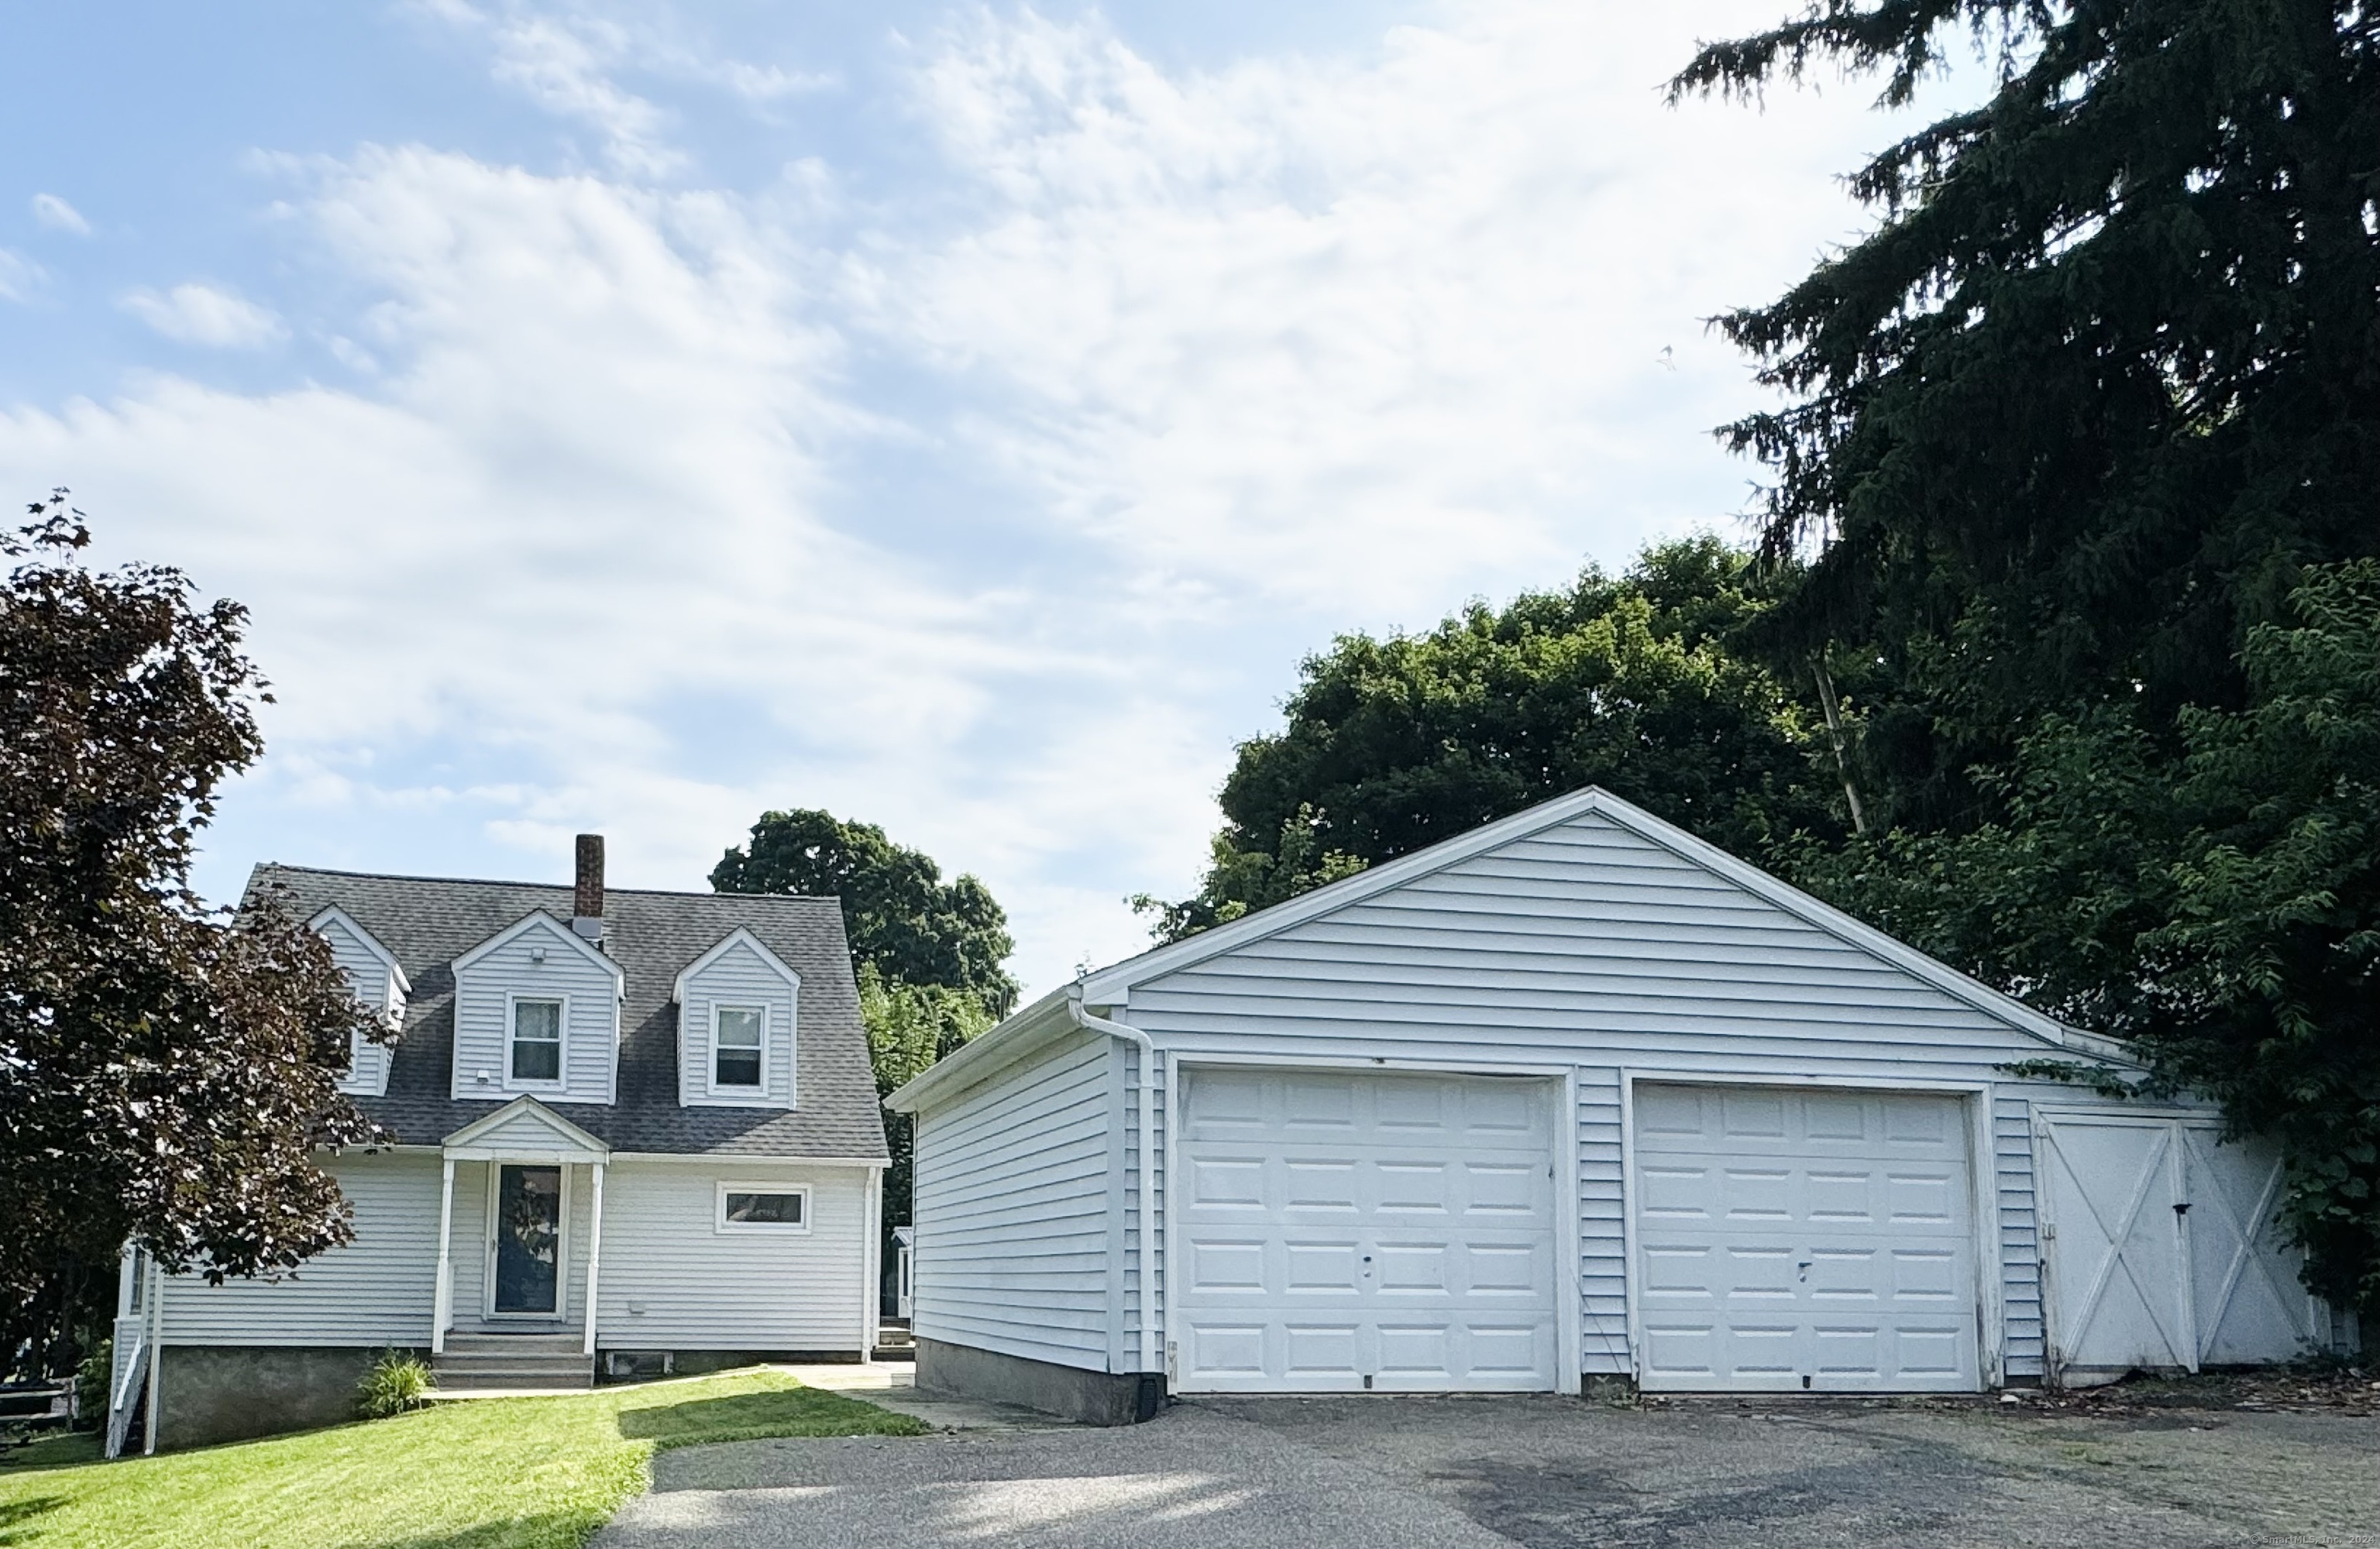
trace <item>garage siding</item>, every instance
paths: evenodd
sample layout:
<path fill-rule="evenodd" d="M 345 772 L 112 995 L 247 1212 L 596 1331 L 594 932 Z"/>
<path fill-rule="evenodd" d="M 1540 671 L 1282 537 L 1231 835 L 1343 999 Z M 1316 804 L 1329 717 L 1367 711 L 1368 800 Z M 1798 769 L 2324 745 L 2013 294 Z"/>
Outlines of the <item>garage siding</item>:
<path fill-rule="evenodd" d="M 2045 1373 L 2045 1346 L 2032 1143 L 2031 1103 L 2024 1095 L 2001 1092 L 1995 1095 L 1992 1130 L 2000 1227 L 2005 1376 L 2038 1379 Z"/>
<path fill-rule="evenodd" d="M 1626 1305 L 1626 1232 L 1622 1201 L 1623 1108 L 1621 1092 L 1621 1071 L 1612 1067 L 1589 1067 L 1577 1071 L 1580 1232 L 1580 1287 L 1583 1307 L 1581 1356 L 1583 1374 L 1597 1375 L 1628 1374 L 1632 1370 Z"/>
<path fill-rule="evenodd" d="M 1112 1039 L 1075 1030 L 944 1107 L 919 1115 L 915 1180 L 915 1332 L 922 1337 L 1093 1371 L 1107 1370 L 1112 1330 L 1108 1292 L 1112 1250 L 1109 1160 L 1113 1107 Z"/>
<path fill-rule="evenodd" d="M 164 1336 L 167 1345 L 343 1347 L 428 1345 L 432 1319 L 442 1168 L 436 1156 L 403 1153 L 328 1156 L 322 1161 L 352 1207 L 357 1238 L 350 1244 L 327 1250 L 280 1281 L 232 1279 L 214 1287 L 193 1276 L 173 1277 L 164 1285 Z"/>
<path fill-rule="evenodd" d="M 1591 812 L 1133 988 L 1125 1018 L 1184 1059 L 1209 1051 L 1275 1057 L 1572 1064 L 1578 1067 L 1583 1363 L 1587 1371 L 1627 1371 L 1619 1085 L 1622 1068 L 1792 1082 L 2000 1081 L 1998 1066 L 2043 1053 L 2043 1046 L 2000 1021 L 1617 824 Z M 2038 1372 L 2040 1329 L 2025 1095 L 2012 1084 L 1995 1105 L 1993 1167 L 1998 1181 L 2010 1374 Z"/>
<path fill-rule="evenodd" d="M 1159 1326 L 1159 1341 L 1163 1340 L 1162 1319 L 1166 1129 L 1168 1122 L 1161 1063 L 1148 1096 L 1153 1118 L 1150 1179 L 1156 1214 L 1152 1256 L 1145 1260 L 1138 1251 L 1145 1215 L 1141 1207 L 1137 1077 L 1138 1048 L 1116 1042 L 1110 1045 L 1123 1090 L 1122 1151 L 1125 1165 L 1120 1182 L 1123 1205 L 1119 1273 L 1123 1291 L 1117 1355 L 1122 1359 L 1108 1369 L 1121 1373 L 1139 1369 L 1139 1338 L 1144 1318 Z M 1147 1263 L 1154 1291 L 1145 1298 L 1140 1277 L 1142 1264 Z"/>

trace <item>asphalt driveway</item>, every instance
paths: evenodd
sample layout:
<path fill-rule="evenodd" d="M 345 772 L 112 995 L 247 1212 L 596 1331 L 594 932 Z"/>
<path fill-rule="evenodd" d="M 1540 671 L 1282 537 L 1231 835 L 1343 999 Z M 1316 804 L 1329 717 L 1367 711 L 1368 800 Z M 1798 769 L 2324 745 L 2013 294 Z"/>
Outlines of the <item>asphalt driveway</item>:
<path fill-rule="evenodd" d="M 595 1541 L 603 1549 L 918 1546 L 922 1549 L 1227 1549 L 1254 1544 L 1318 1549 L 1645 1549 L 2083 1545 L 2105 1549 L 2380 1545 L 2380 1417 L 2199 1410 L 2126 1414 L 2018 1414 L 1992 1407 L 1713 1403 L 1641 1410 L 1549 1398 L 1199 1400 L 1136 1428 L 729 1444 L 662 1455 L 653 1487 Z"/>

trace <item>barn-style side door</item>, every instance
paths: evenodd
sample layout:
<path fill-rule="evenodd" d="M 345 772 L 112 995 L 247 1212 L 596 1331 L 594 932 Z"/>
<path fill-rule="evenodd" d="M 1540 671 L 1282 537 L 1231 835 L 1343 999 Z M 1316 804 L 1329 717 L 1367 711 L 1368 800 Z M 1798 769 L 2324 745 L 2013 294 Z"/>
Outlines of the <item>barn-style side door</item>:
<path fill-rule="evenodd" d="M 2050 1372 L 2054 1379 L 2074 1386 L 2111 1381 L 2132 1370 L 2196 1372 L 2203 1365 L 2289 1361 L 2326 1339 L 2328 1313 L 2297 1281 L 2297 1256 L 2278 1245 L 2272 1218 L 2280 1185 L 2280 1158 L 2267 1147 L 2225 1144 L 2214 1120 L 2093 1113 L 2041 1114 L 2036 1124 L 2036 1168 Z"/>
<path fill-rule="evenodd" d="M 2045 1298 L 2051 1374 L 2061 1382 L 2083 1385 L 2112 1380 L 2131 1370 L 2197 1370 L 2196 1340 L 2192 1331 L 2181 1224 L 2180 1159 L 2175 1126 L 2168 1122 L 2095 1116 L 2044 1117 L 2036 1127 L 2036 1190 L 2043 1219 Z"/>

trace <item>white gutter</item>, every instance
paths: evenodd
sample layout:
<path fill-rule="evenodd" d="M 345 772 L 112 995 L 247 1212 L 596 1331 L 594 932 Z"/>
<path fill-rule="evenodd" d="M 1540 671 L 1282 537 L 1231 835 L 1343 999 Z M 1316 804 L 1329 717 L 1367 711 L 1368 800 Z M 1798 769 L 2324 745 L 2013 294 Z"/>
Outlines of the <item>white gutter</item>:
<path fill-rule="evenodd" d="M 1067 990 L 1066 1008 L 1073 1020 L 1083 1028 L 1135 1044 L 1138 1049 L 1137 1129 L 1138 1240 L 1135 1255 L 1139 1297 L 1139 1369 L 1143 1374 L 1157 1372 L 1155 1312 L 1157 1297 L 1151 1267 L 1154 1263 L 1155 1217 L 1154 1120 L 1153 1108 L 1155 1050 L 1148 1034 L 1126 1024 L 1091 1014 L 1084 1007 L 1079 982 Z"/>

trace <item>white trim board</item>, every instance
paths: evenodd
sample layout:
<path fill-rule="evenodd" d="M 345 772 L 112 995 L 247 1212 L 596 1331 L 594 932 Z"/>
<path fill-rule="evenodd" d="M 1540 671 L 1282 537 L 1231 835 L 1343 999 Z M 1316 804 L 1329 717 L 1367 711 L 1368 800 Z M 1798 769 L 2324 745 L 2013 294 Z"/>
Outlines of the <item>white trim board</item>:
<path fill-rule="evenodd" d="M 306 922 L 307 927 L 319 933 L 324 922 L 334 922 L 352 934 L 370 954 L 382 963 L 392 976 L 395 986 L 401 994 L 409 998 L 413 993 L 411 985 L 393 952 L 370 931 L 340 906 L 331 905 L 321 910 Z"/>
<path fill-rule="evenodd" d="M 590 962 L 600 965 L 613 980 L 615 989 L 624 993 L 625 974 L 620 964 L 553 916 L 541 910 L 536 910 L 453 960 L 452 970 L 458 975 L 525 933 L 540 929 L 563 942 Z"/>
<path fill-rule="evenodd" d="M 801 982 L 799 974 L 774 953 L 749 928 L 739 926 L 675 975 L 673 981 L 672 999 L 683 1005 L 687 981 L 716 962 L 729 951 L 739 945 L 748 948 L 774 973 L 798 993 Z"/>

